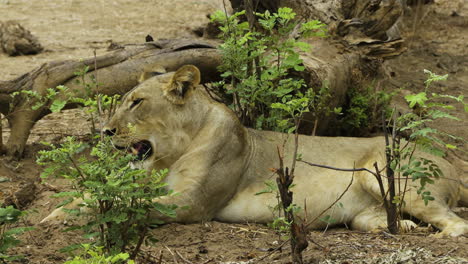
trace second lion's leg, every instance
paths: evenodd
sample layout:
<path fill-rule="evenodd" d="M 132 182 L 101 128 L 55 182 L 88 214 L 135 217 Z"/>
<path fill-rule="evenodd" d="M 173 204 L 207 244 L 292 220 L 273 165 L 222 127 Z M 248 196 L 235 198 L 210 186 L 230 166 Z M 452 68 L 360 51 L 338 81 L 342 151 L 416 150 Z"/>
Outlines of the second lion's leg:
<path fill-rule="evenodd" d="M 456 215 L 449 207 L 441 195 L 437 195 L 433 192 L 435 199 L 436 200 L 430 201 L 426 205 L 419 195 L 417 195 L 415 191 L 411 191 L 408 196 L 409 196 L 405 201 L 406 206 L 403 207 L 403 211 L 427 223 L 429 223 L 443 231 L 437 236 L 459 236 L 464 234 L 468 234 L 468 221 L 465 220 Z"/>
<path fill-rule="evenodd" d="M 409 185 L 405 193 L 405 206 L 402 207 L 403 212 L 432 225 L 442 230 L 441 236 L 459 236 L 468 233 L 468 221 L 461 218 L 451 211 L 445 197 L 448 196 L 441 187 L 436 185 L 440 182 L 436 182 L 433 186 L 429 186 L 428 189 L 436 200 L 430 201 L 426 205 L 421 196 L 417 194 L 416 187 Z M 362 188 L 376 199 L 381 200 L 381 196 L 379 186 L 377 182 L 373 176 L 365 175 L 361 180 L 361 184 Z"/>

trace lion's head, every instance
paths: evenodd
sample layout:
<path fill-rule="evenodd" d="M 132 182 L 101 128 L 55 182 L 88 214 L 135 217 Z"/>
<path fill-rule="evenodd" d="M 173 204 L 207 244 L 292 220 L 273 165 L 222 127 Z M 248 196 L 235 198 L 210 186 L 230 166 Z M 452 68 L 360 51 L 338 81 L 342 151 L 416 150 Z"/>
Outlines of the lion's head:
<path fill-rule="evenodd" d="M 200 80 L 200 72 L 195 66 L 185 65 L 175 72 L 159 74 L 155 76 L 146 74 L 143 75 L 145 80 L 125 95 L 122 99 L 121 105 L 117 108 L 116 112 L 104 129 L 106 134 L 112 136 L 114 145 L 118 148 L 125 149 L 137 156 L 140 161 L 148 161 L 153 162 L 157 160 L 167 165 L 171 164 L 182 155 L 199 127 L 205 106 L 202 99 L 204 96 L 194 91 Z"/>

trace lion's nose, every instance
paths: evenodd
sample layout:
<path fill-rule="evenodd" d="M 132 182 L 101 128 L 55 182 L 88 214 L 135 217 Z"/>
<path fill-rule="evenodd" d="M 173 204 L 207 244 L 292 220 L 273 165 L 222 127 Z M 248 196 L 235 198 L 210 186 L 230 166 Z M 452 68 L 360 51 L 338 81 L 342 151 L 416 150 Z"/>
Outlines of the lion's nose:
<path fill-rule="evenodd" d="M 114 136 L 116 134 L 116 130 L 115 128 L 113 129 L 106 129 L 104 130 L 104 134 L 108 136 Z"/>

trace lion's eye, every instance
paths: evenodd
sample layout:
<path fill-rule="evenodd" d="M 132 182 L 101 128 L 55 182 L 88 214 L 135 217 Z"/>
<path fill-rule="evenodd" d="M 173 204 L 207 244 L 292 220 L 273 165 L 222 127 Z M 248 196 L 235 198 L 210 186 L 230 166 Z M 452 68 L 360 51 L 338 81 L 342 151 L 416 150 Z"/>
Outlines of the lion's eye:
<path fill-rule="evenodd" d="M 130 109 L 134 108 L 136 106 L 142 102 L 143 100 L 142 98 L 138 98 L 138 99 L 133 100 L 132 104 L 130 105 Z"/>

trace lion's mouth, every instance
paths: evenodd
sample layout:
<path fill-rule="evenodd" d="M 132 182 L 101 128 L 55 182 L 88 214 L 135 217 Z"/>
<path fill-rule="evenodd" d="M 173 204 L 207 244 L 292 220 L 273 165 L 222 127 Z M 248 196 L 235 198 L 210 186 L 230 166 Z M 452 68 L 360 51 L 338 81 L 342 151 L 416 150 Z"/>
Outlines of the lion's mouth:
<path fill-rule="evenodd" d="M 146 140 L 142 140 L 142 141 L 137 142 L 126 148 L 127 152 L 133 155 L 135 155 L 137 160 L 142 161 L 143 161 L 150 157 L 153 153 L 153 149 L 150 142 Z M 119 149 L 124 149 L 123 147 L 115 146 Z"/>

